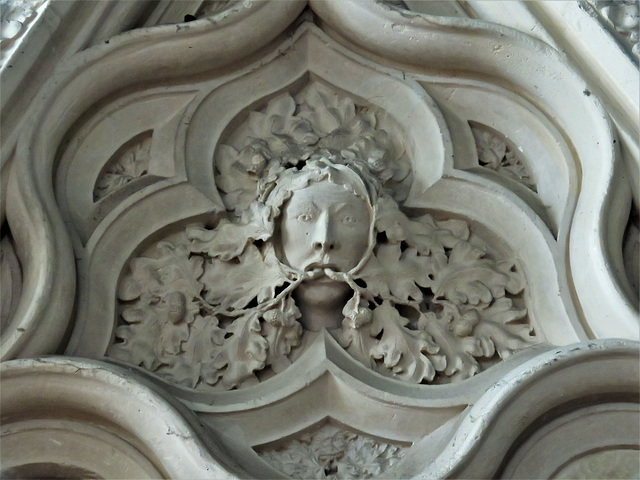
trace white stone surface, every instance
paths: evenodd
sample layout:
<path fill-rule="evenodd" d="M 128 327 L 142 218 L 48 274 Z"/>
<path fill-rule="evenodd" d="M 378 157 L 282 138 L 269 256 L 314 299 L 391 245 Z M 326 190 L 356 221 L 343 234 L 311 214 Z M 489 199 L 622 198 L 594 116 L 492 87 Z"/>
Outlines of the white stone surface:
<path fill-rule="evenodd" d="M 2 332 L 2 469 L 6 476 L 76 475 L 112 477 L 261 478 L 316 476 L 324 478 L 541 478 L 599 475 L 631 477 L 640 442 L 638 427 L 638 317 L 637 266 L 638 144 L 638 69 L 619 42 L 630 21 L 603 10 L 619 27 L 605 25 L 576 2 L 479 2 L 249 1 L 162 1 L 146 9 L 141 2 L 45 2 L 16 50 L 2 69 Z"/>

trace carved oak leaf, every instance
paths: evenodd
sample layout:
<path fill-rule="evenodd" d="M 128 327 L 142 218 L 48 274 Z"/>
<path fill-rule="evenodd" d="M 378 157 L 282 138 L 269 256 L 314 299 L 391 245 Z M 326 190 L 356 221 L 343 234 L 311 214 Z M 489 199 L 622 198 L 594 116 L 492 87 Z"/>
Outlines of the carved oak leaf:
<path fill-rule="evenodd" d="M 256 313 L 252 313 L 234 320 L 226 329 L 226 337 L 222 345 L 214 347 L 213 358 L 213 364 L 217 370 L 221 371 L 221 385 L 228 390 L 242 385 L 246 386 L 259 382 L 253 372 L 264 368 L 266 363 L 268 344 L 261 334 L 261 327 L 259 319 Z"/>
<path fill-rule="evenodd" d="M 292 478 L 350 479 L 363 478 L 371 478 L 382 473 L 404 456 L 405 448 L 382 442 L 365 434 L 351 431 L 329 424 L 315 431 L 303 435 L 297 439 L 292 440 L 279 448 L 260 452 L 261 457 L 282 472 Z"/>
<path fill-rule="evenodd" d="M 282 286 L 286 280 L 285 274 L 281 269 L 271 244 L 266 244 L 262 251 L 254 245 L 249 244 L 243 254 L 237 257 L 237 261 L 227 262 L 218 259 L 208 260 L 205 264 L 202 279 L 205 285 L 204 299 L 208 302 L 215 305 L 220 305 L 221 311 L 230 311 L 245 308 L 255 297 L 259 305 L 275 296 L 276 288 Z"/>
<path fill-rule="evenodd" d="M 187 341 L 189 329 L 186 320 L 174 324 L 169 318 L 171 313 L 170 309 L 161 305 L 144 305 L 139 307 L 128 308 L 123 311 L 122 316 L 128 324 L 117 327 L 115 334 L 122 342 L 113 344 L 108 351 L 109 356 L 134 365 L 141 365 L 152 372 L 163 364 L 166 357 L 179 354 L 182 342 Z"/>
<path fill-rule="evenodd" d="M 218 327 L 218 321 L 216 317 L 212 316 L 203 317 L 198 315 L 190 325 L 188 337 L 182 345 L 181 354 L 172 357 L 166 358 L 164 364 L 158 369 L 158 373 L 176 383 L 191 388 L 195 388 L 200 380 L 210 385 L 214 385 L 221 375 L 215 366 L 212 357 L 215 345 L 223 345 L 225 331 Z"/>
<path fill-rule="evenodd" d="M 470 235 L 469 225 L 465 221 L 453 219 L 447 220 L 439 220 L 434 222 L 438 229 L 435 233 L 446 248 L 452 248 L 457 244 L 459 240 L 468 240 Z M 426 220 L 427 215 L 420 217 L 419 222 L 420 223 Z"/>
<path fill-rule="evenodd" d="M 475 328 L 473 336 L 482 355 L 489 358 L 496 353 L 503 359 L 509 356 L 516 351 L 527 347 L 532 344 L 531 328 L 529 324 L 514 323 L 525 318 L 527 313 L 526 309 L 518 309 L 513 306 L 513 302 L 507 298 L 499 298 L 492 305 L 485 309 L 479 310 L 480 320 Z"/>
<path fill-rule="evenodd" d="M 382 244 L 377 247 L 374 253 L 358 275 L 367 285 L 367 291 L 374 296 L 379 296 L 384 299 L 395 299 L 406 304 L 410 298 L 416 301 L 422 301 L 423 295 L 418 286 L 427 288 L 433 285 L 432 276 L 441 269 L 446 261 L 446 256 L 442 255 L 426 256 L 420 256 L 415 248 L 408 248 L 403 252 L 400 244 Z"/>
<path fill-rule="evenodd" d="M 99 200 L 130 182 L 146 174 L 148 169 L 151 152 L 151 136 L 150 132 L 146 132 L 136 137 L 126 146 L 124 151 L 119 151 L 107 163 L 105 171 L 101 173 L 96 182 L 94 190 L 94 201 Z"/>
<path fill-rule="evenodd" d="M 482 369 L 475 358 L 481 357 L 490 358 L 497 352 L 501 358 L 505 358 L 515 351 L 530 346 L 533 340 L 530 325 L 518 322 L 526 318 L 527 310 L 515 308 L 509 298 L 501 298 L 494 301 L 489 307 L 477 308 L 467 305 L 459 306 L 447 301 L 442 302 L 443 312 L 439 315 L 432 312 L 422 315 L 417 327 L 430 333 L 434 340 L 440 347 L 440 351 L 446 358 L 446 368 L 443 373 L 454 381 L 460 381 L 478 373 Z"/>
<path fill-rule="evenodd" d="M 342 98 L 337 93 L 318 83 L 314 82 L 297 97 L 300 104 L 300 116 L 308 119 L 315 128 L 320 137 L 324 137 L 346 125 L 356 117 L 356 106 L 350 98 Z"/>
<path fill-rule="evenodd" d="M 247 136 L 252 139 L 261 139 L 268 144 L 268 149 L 272 156 L 280 158 L 291 165 L 295 165 L 301 159 L 307 158 L 315 149 L 308 146 L 317 144 L 318 137 L 313 131 L 311 123 L 306 119 L 296 114 L 296 104 L 294 99 L 286 93 L 271 100 L 268 104 L 265 112 L 252 111 L 249 115 L 248 125 L 249 129 Z"/>
<path fill-rule="evenodd" d="M 398 205 L 392 198 L 382 196 L 378 202 L 378 211 L 376 217 L 376 229 L 380 232 L 384 232 L 389 242 L 394 244 L 404 241 L 411 247 L 415 247 L 421 255 L 438 254 L 444 255 L 445 248 L 453 248 L 459 241 L 468 239 L 469 235 L 468 225 L 464 222 L 457 220 L 452 220 L 437 222 L 427 213 L 416 220 L 410 219 L 399 209 Z"/>
<path fill-rule="evenodd" d="M 527 168 L 522 159 L 511 150 L 506 138 L 497 132 L 492 131 L 485 127 L 477 125 L 471 125 L 471 129 L 475 140 L 478 154 L 478 160 L 480 165 L 510 177 L 522 183 L 535 191 L 535 182 L 532 181 Z"/>
<path fill-rule="evenodd" d="M 371 350 L 371 357 L 378 359 L 383 359 L 383 367 L 378 368 L 383 374 L 415 383 L 419 383 L 423 380 L 432 381 L 437 371 L 429 356 L 438 353 L 439 347 L 432 340 L 427 332 L 420 330 L 415 331 L 404 328 L 410 321 L 403 317 L 390 303 L 385 301 L 382 305 L 374 310 L 371 328 L 371 336 L 378 337 L 382 331 L 381 339 Z"/>
<path fill-rule="evenodd" d="M 452 313 L 446 312 L 440 316 L 431 311 L 425 314 L 422 314 L 418 322 L 418 328 L 429 333 L 439 347 L 439 353 L 444 357 L 444 361 L 438 366 L 437 370 L 442 372 L 453 381 L 459 381 L 470 377 L 481 371 L 480 366 L 474 357 L 481 356 L 476 339 L 470 337 L 464 338 L 459 338 L 455 336 L 449 327 L 453 318 Z"/>
<path fill-rule="evenodd" d="M 195 226 L 187 228 L 186 235 L 191 241 L 191 251 L 195 253 L 205 253 L 211 257 L 227 261 L 237 257 L 245 250 L 246 245 L 257 240 L 267 240 L 273 235 L 273 222 L 270 221 L 271 209 L 260 202 L 253 202 L 243 215 L 239 223 L 235 223 L 225 219 L 221 220 L 215 229 L 207 229 Z"/>
<path fill-rule="evenodd" d="M 288 367 L 292 363 L 288 356 L 292 348 L 299 345 L 302 334 L 302 325 L 296 320 L 302 316 L 300 312 L 292 298 L 287 298 L 280 306 L 268 311 L 263 314 L 262 333 L 267 342 L 268 346 L 266 365 L 271 367 L 275 374 L 279 373 Z"/>
<path fill-rule="evenodd" d="M 361 435 L 351 434 L 344 455 L 335 462 L 337 469 L 340 474 L 337 478 L 371 478 L 380 475 L 390 467 L 401 459 L 404 453 L 399 447 L 389 444 L 383 443 Z"/>
<path fill-rule="evenodd" d="M 187 298 L 195 298 L 199 296 L 203 286 L 199 279 L 203 272 L 203 258 L 199 256 L 192 256 L 188 246 L 183 244 L 176 246 L 168 242 L 159 242 L 157 246 L 158 257 L 140 257 L 132 259 L 130 263 L 131 272 L 123 278 L 119 285 L 118 296 L 121 300 L 128 301 L 135 300 L 145 293 L 155 297 L 161 297 L 172 292 L 182 292 Z"/>
<path fill-rule="evenodd" d="M 215 166 L 219 173 L 216 177 L 216 184 L 223 195 L 224 202 L 227 207 L 233 206 L 236 211 L 241 211 L 249 205 L 255 199 L 255 191 L 258 179 L 255 173 L 264 167 L 266 161 L 264 155 L 265 148 L 259 148 L 259 146 L 247 146 L 239 153 L 232 146 L 222 144 L 218 148 L 215 159 Z"/>
<path fill-rule="evenodd" d="M 284 450 L 277 450 L 262 452 L 261 457 L 275 468 L 283 473 L 287 476 L 294 479 L 326 479 L 325 466 L 319 463 L 314 452 L 309 443 L 298 441 L 291 442 Z"/>
<path fill-rule="evenodd" d="M 524 287 L 521 275 L 512 270 L 513 264 L 509 262 L 497 262 L 485 257 L 485 252 L 472 246 L 469 242 L 459 241 L 451 251 L 448 264 L 434 272 L 434 280 L 431 287 L 434 294 L 434 303 L 438 303 L 442 298 L 459 305 L 467 303 L 474 305 L 488 305 L 493 299 L 504 297 L 506 291 L 513 294 L 519 293 Z"/>

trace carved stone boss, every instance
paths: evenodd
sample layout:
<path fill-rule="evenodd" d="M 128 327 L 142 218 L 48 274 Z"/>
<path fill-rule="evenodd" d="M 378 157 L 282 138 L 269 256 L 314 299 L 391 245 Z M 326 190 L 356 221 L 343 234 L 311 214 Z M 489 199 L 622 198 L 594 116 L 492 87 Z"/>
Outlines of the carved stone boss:
<path fill-rule="evenodd" d="M 230 136 L 234 144 L 220 144 L 215 157 L 216 184 L 227 210 L 214 225 L 192 224 L 152 245 L 132 258 L 118 286 L 119 324 L 107 356 L 130 364 L 140 366 L 174 383 L 199 390 L 242 388 L 282 372 L 303 353 L 308 338 L 326 328 L 354 359 L 380 374 L 411 383 L 441 383 L 466 379 L 506 356 L 536 342 L 523 300 L 524 278 L 516 261 L 493 253 L 466 221 L 402 208 L 412 181 L 412 168 L 398 126 L 388 117 L 380 128 L 383 112 L 363 106 L 318 81 L 312 81 L 295 94 L 283 93 L 255 111 Z M 134 173 L 146 169 L 147 154 L 138 159 L 128 150 L 126 167 L 113 167 L 98 181 L 100 196 L 127 182 Z"/>
<path fill-rule="evenodd" d="M 580 406 L 587 376 L 621 391 L 606 371 L 574 362 L 577 348 L 561 346 L 589 338 L 586 326 L 617 330 L 592 312 L 604 311 L 616 292 L 593 288 L 610 279 L 586 274 L 598 269 L 598 249 L 588 250 L 590 262 L 576 268 L 576 241 L 593 239 L 589 222 L 608 197 L 596 195 L 594 179 L 613 164 L 610 131 L 598 101 L 583 94 L 584 85 L 553 49 L 530 51 L 531 40 L 500 28 L 445 28 L 373 2 L 314 2 L 304 14 L 305 2 L 229 2 L 230 14 L 184 26 L 159 27 L 153 34 L 173 47 L 148 42 L 146 35 L 113 37 L 93 62 L 80 53 L 74 68 L 92 82 L 79 91 L 59 73 L 53 103 L 33 118 L 47 120 L 29 127 L 29 161 L 14 166 L 29 182 L 11 182 L 17 213 L 3 226 L 1 251 L 3 290 L 10 299 L 0 318 L 3 331 L 14 332 L 11 348 L 29 357 L 21 338 L 32 335 L 46 312 L 48 344 L 60 342 L 74 306 L 74 323 L 65 355 L 94 359 L 64 363 L 67 375 L 92 379 L 96 364 L 110 375 L 124 399 L 136 384 L 152 386 L 157 396 L 197 413 L 182 412 L 210 445 L 191 445 L 204 473 L 215 465 L 239 478 L 368 478 L 380 475 L 390 478 L 491 476 L 535 422 L 573 398 Z M 323 29 L 338 11 L 342 20 L 359 11 L 375 14 L 378 33 L 393 24 L 394 40 L 372 56 L 351 51 Z M 56 240 L 42 255 L 20 255 L 22 222 L 10 223 L 21 215 L 33 221 L 51 217 L 51 228 L 27 232 Z M 244 63 L 222 48 L 235 21 L 262 41 L 238 35 Z M 457 75 L 432 75 L 452 58 L 460 58 L 462 44 L 474 49 Z M 47 211 L 28 202 L 31 185 L 47 185 L 54 180 Z M 347 41 L 376 40 L 359 31 L 368 24 L 355 22 L 343 32 Z M 544 393 L 562 384 L 562 394 L 540 403 L 539 396 L 520 395 L 534 386 Z M 168 57 L 185 68 L 172 71 L 169 79 L 155 78 Z M 584 358 L 601 358 L 598 343 L 584 345 Z M 58 371 L 56 361 L 37 361 L 33 368 Z M 124 63 L 111 61 L 115 52 L 136 52 Z M 189 443 L 173 426 L 160 434 Z M 586 280 L 599 297 L 573 287 Z M 77 295 L 59 295 L 77 283 Z M 92 388 L 77 383 L 79 392 L 94 394 Z M 149 445 L 165 447 L 155 434 Z M 59 339 L 49 327 L 59 323 Z M 433 44 L 444 48 L 424 55 Z M 131 40 L 141 48 L 123 48 Z M 128 412 L 140 420 L 140 408 Z M 428 35 L 410 33 L 424 27 Z M 56 281 L 27 282 L 37 277 Z M 58 308 L 46 308 L 49 297 Z"/>

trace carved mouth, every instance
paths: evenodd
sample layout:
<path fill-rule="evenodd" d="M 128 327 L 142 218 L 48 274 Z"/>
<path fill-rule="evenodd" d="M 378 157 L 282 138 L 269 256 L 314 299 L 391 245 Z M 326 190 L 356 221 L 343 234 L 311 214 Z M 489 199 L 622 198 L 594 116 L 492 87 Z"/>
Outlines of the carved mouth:
<path fill-rule="evenodd" d="M 340 271 L 340 269 L 336 264 L 330 263 L 319 262 L 315 262 L 310 264 L 305 268 L 306 271 L 310 271 L 319 269 L 322 270 L 329 269 L 338 272 Z"/>

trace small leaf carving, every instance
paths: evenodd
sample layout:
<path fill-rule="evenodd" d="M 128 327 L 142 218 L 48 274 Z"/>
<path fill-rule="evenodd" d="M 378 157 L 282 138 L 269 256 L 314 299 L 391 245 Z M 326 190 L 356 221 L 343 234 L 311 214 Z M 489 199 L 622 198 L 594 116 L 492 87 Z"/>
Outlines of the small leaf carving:
<path fill-rule="evenodd" d="M 246 249 L 244 253 L 237 258 L 239 263 L 222 261 L 215 259 L 209 260 L 205 265 L 202 279 L 207 288 L 203 297 L 211 304 L 219 305 L 222 311 L 238 310 L 244 308 L 255 298 L 259 304 L 275 297 L 275 290 L 284 284 L 286 279 L 271 245 L 267 245 L 263 252 L 251 243 Z"/>
<path fill-rule="evenodd" d="M 94 201 L 99 200 L 130 182 L 146 174 L 147 172 L 150 159 L 152 132 L 148 131 L 138 135 L 121 147 L 107 163 L 104 170 L 97 179 L 94 189 Z"/>
<path fill-rule="evenodd" d="M 304 434 L 280 447 L 259 452 L 263 459 L 291 478 L 318 479 L 368 479 L 380 475 L 402 458 L 406 452 L 405 447 L 395 445 L 373 438 L 366 434 L 348 430 L 328 424 L 313 432 Z"/>
<path fill-rule="evenodd" d="M 396 202 L 389 197 L 382 196 L 378 202 L 378 212 L 376 222 L 377 231 L 385 233 L 389 243 L 396 244 L 404 241 L 410 246 L 415 248 L 421 255 L 444 254 L 446 248 L 452 248 L 461 240 L 467 240 L 469 236 L 468 225 L 464 222 L 456 220 L 437 222 L 427 213 L 415 220 L 409 219 L 399 208 Z"/>
<path fill-rule="evenodd" d="M 516 180 L 534 191 L 537 191 L 535 181 L 533 181 L 526 164 L 513 148 L 509 144 L 507 139 L 503 135 L 487 126 L 473 122 L 469 122 L 473 136 L 475 141 L 478 154 L 478 163 L 484 167 Z"/>
<path fill-rule="evenodd" d="M 473 305 L 483 304 L 487 305 L 495 298 L 500 298 L 504 296 L 506 291 L 515 294 L 522 290 L 523 285 L 518 274 L 509 271 L 512 265 L 506 263 L 498 264 L 494 261 L 484 257 L 486 252 L 472 246 L 469 242 L 458 242 L 451 252 L 448 264 L 434 273 L 434 281 L 432 285 L 435 300 L 446 299 L 457 304 L 469 303 Z"/>
<path fill-rule="evenodd" d="M 406 303 L 410 298 L 416 301 L 421 301 L 424 296 L 418 287 L 430 287 L 433 282 L 431 277 L 446 263 L 446 256 L 442 255 L 428 256 L 420 256 L 415 248 L 408 248 L 403 252 L 400 244 L 384 244 L 377 247 L 375 254 L 358 275 L 367 283 L 367 289 L 372 295 L 384 298 L 395 298 Z"/>
<path fill-rule="evenodd" d="M 415 331 L 404 328 L 410 321 L 402 316 L 386 301 L 381 307 L 374 309 L 371 330 L 372 336 L 377 336 L 382 332 L 381 340 L 371 349 L 371 355 L 377 359 L 383 359 L 383 365 L 394 378 L 398 378 L 415 383 L 419 383 L 423 380 L 432 381 L 436 372 L 434 365 L 427 355 L 437 353 L 439 349 L 426 332 L 421 330 Z"/>
<path fill-rule="evenodd" d="M 225 219 L 221 220 L 215 229 L 207 229 L 197 226 L 187 228 L 187 236 L 191 241 L 191 251 L 199 253 L 205 253 L 211 257 L 226 261 L 232 260 L 243 253 L 247 245 L 257 240 L 267 240 L 273 235 L 273 223 L 271 219 L 271 209 L 260 202 L 253 202 L 248 210 L 243 213 L 243 217 L 238 224 Z"/>
<path fill-rule="evenodd" d="M 233 321 L 226 331 L 226 338 L 221 346 L 214 348 L 213 357 L 213 365 L 219 370 L 223 370 L 221 384 L 226 390 L 245 384 L 257 383 L 257 379 L 254 375 L 254 371 L 263 369 L 266 363 L 268 343 L 261 335 L 261 327 L 258 316 L 254 313 L 239 318 Z"/>
<path fill-rule="evenodd" d="M 516 323 L 526 317 L 526 309 L 515 309 L 511 300 L 507 298 L 497 299 L 491 307 L 478 311 L 481 318 L 473 333 L 481 348 L 484 357 L 490 357 L 497 353 L 502 359 L 506 358 L 516 351 L 531 345 L 531 328 L 528 324 Z"/>
<path fill-rule="evenodd" d="M 221 375 L 213 361 L 214 348 L 223 344 L 224 340 L 225 330 L 219 328 L 217 318 L 212 316 L 204 316 L 197 315 L 190 326 L 188 340 L 184 343 L 180 354 L 170 358 L 165 365 L 158 371 L 175 383 L 192 388 L 196 387 L 200 379 L 210 385 L 215 385 Z"/>
<path fill-rule="evenodd" d="M 338 471 L 346 473 L 345 477 L 354 478 L 369 478 L 376 477 L 398 462 L 402 456 L 402 452 L 401 448 L 394 445 L 379 442 L 371 438 L 356 434 L 352 434 L 347 445 L 344 455 L 337 459 L 335 463 Z"/>
<path fill-rule="evenodd" d="M 170 292 L 181 291 L 192 297 L 198 297 L 202 288 L 202 283 L 198 280 L 203 272 L 203 258 L 199 256 L 190 256 L 190 251 L 186 245 L 180 245 L 176 246 L 168 242 L 159 242 L 156 249 L 157 257 L 142 257 L 134 258 L 130 263 L 130 274 L 125 277 L 120 284 L 117 296 L 122 300 L 129 301 L 138 298 L 145 292 L 156 297 L 161 297 Z"/>

